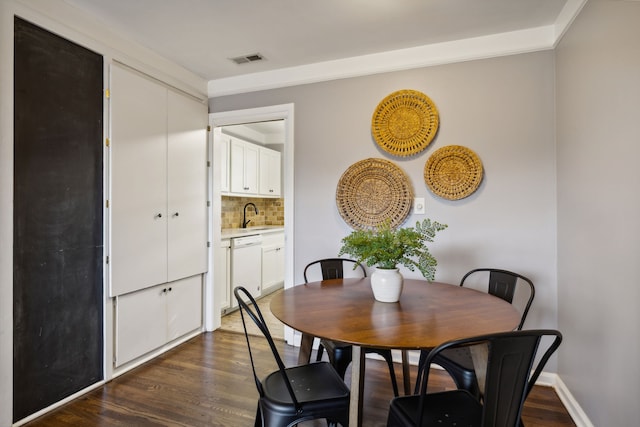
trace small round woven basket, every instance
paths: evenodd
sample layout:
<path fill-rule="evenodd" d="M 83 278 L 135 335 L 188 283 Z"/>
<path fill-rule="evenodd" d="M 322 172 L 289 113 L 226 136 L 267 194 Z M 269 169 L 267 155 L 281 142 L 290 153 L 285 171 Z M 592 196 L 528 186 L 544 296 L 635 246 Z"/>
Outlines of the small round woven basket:
<path fill-rule="evenodd" d="M 414 155 L 422 151 L 431 143 L 437 132 L 439 124 L 439 116 L 437 108 L 429 97 L 421 92 L 413 90 L 401 90 L 392 93 L 383 99 L 375 109 L 372 119 L 372 136 L 381 149 L 393 155 L 404 157 Z"/>
<path fill-rule="evenodd" d="M 479 158 L 476 153 L 466 147 L 455 145 L 450 145 L 439 149 L 432 154 L 425 164 L 424 173 L 424 178 L 427 185 L 432 192 L 438 196 L 450 200 L 458 200 L 467 197 L 475 192 L 481 183 L 483 176 L 483 167 Z"/>
<path fill-rule="evenodd" d="M 336 202 L 339 213 L 346 223 L 355 229 L 370 229 L 375 228 L 386 219 L 390 220 L 391 227 L 396 227 L 402 224 L 410 213 L 413 200 L 413 191 L 409 179 L 402 170 L 390 161 L 377 158 L 369 158 L 353 164 L 342 175 L 338 183 L 336 193 Z"/>

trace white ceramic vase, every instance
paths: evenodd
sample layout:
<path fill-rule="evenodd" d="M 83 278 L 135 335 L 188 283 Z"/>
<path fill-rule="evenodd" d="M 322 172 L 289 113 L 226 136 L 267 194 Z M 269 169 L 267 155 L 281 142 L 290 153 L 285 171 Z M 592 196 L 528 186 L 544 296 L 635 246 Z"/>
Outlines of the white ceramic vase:
<path fill-rule="evenodd" d="M 377 301 L 384 302 L 398 302 L 402 291 L 403 283 L 403 277 L 398 268 L 392 269 L 384 269 L 376 267 L 371 276 L 371 285 L 374 297 Z"/>

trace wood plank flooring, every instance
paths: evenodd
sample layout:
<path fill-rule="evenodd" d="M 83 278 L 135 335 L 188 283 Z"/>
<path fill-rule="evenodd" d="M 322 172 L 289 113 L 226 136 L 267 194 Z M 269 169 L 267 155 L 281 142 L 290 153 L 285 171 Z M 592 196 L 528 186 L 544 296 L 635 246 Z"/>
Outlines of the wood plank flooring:
<path fill-rule="evenodd" d="M 232 332 L 217 331 L 200 335 L 140 367 L 112 380 L 103 387 L 87 394 L 48 414 L 24 425 L 31 427 L 45 426 L 49 427 L 142 426 L 215 426 L 234 427 L 253 426 L 257 400 L 257 393 L 253 379 L 244 335 Z M 386 363 L 367 359 L 364 401 L 364 426 L 374 427 L 386 425 L 388 407 L 392 394 Z M 525 405 L 523 420 L 527 427 L 549 426 L 566 427 L 575 426 L 553 389 L 545 387 L 535 387 Z M 260 339 L 258 348 L 254 349 L 254 357 L 261 369 L 270 369 L 268 365 L 272 358 L 264 339 Z M 286 364 L 294 365 L 297 359 L 297 349 L 278 340 L 279 350 Z M 441 371 L 434 371 L 433 391 L 453 387 L 451 380 Z M 314 421 L 301 424 L 301 426 L 324 426 L 323 422 Z M 401 367 L 397 366 L 396 372 L 400 378 Z M 350 374 L 349 369 L 346 378 L 348 385 Z"/>

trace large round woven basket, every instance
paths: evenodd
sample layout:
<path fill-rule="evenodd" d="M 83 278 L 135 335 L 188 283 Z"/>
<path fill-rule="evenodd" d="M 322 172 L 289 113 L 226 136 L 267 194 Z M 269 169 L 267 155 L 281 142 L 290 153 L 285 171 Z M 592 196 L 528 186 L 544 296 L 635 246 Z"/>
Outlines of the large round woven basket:
<path fill-rule="evenodd" d="M 435 194 L 443 198 L 450 200 L 458 200 L 467 197 L 475 192 L 481 183 L 483 176 L 483 167 L 479 158 L 476 153 L 466 147 L 455 145 L 450 145 L 439 149 L 432 154 L 425 164 L 424 173 L 425 182 L 431 191 Z"/>
<path fill-rule="evenodd" d="M 421 92 L 413 90 L 401 90 L 392 93 L 383 99 L 375 109 L 372 119 L 372 136 L 381 149 L 393 155 L 404 157 L 414 155 L 422 151 L 431 143 L 437 132 L 439 124 L 439 116 L 437 108 L 429 97 Z"/>
<path fill-rule="evenodd" d="M 368 229 L 375 228 L 385 220 L 389 218 L 391 227 L 396 227 L 402 224 L 410 213 L 413 200 L 413 191 L 409 179 L 403 171 L 390 161 L 377 158 L 370 158 L 358 162 L 349 167 L 343 174 L 338 183 L 336 193 L 336 202 L 339 213 L 346 223 L 355 229 Z"/>

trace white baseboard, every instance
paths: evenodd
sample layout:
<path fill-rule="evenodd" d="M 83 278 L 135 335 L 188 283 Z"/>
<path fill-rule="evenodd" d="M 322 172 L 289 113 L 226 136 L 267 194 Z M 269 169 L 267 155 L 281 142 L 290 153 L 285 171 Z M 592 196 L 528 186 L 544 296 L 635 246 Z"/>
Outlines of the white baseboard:
<path fill-rule="evenodd" d="M 545 376 L 553 377 L 553 385 L 552 385 L 569 414 L 578 427 L 594 427 L 594 424 L 590 420 L 559 376 L 556 374 L 546 374 L 543 372 L 540 377 Z"/>

